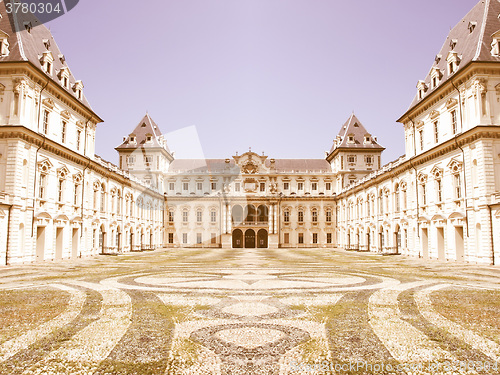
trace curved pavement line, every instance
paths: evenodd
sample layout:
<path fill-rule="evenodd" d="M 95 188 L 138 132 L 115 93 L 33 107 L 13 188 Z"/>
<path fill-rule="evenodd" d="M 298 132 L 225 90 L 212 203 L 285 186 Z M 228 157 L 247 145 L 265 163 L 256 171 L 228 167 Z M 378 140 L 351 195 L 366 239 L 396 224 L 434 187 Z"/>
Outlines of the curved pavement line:
<path fill-rule="evenodd" d="M 100 318 L 80 331 L 58 349 L 52 352 L 42 361 L 33 368 L 29 369 L 29 373 L 42 373 L 52 361 L 77 366 L 79 370 L 88 373 L 110 354 L 110 353 L 126 332 L 131 324 L 132 310 L 132 305 L 130 296 L 126 293 L 120 290 L 103 287 L 102 285 L 81 281 L 68 281 L 69 283 L 97 291 L 102 295 L 103 299 L 100 314 Z M 66 371 L 69 369 L 65 367 Z"/>
<path fill-rule="evenodd" d="M 51 284 L 50 286 L 60 289 L 69 293 L 71 296 L 65 311 L 54 318 L 44 323 L 39 326 L 3 343 L 0 347 L 0 362 L 3 362 L 16 354 L 20 351 L 26 349 L 35 342 L 40 340 L 52 333 L 53 331 L 61 328 L 76 318 L 80 312 L 86 299 L 86 294 L 79 290 L 68 286 L 57 284 Z"/>
<path fill-rule="evenodd" d="M 427 336 L 407 322 L 402 320 L 400 311 L 398 305 L 398 297 L 401 292 L 431 283 L 431 281 L 418 281 L 416 282 L 402 284 L 398 286 L 377 291 L 370 296 L 368 306 L 369 322 L 373 330 L 380 340 L 396 360 L 404 364 L 424 364 L 428 362 L 435 362 L 452 361 L 456 360 L 452 354 L 442 349 Z"/>
<path fill-rule="evenodd" d="M 434 310 L 430 296 L 432 292 L 451 286 L 448 284 L 440 284 L 426 288 L 415 293 L 414 298 L 419 310 L 423 317 L 438 327 L 449 332 L 451 334 L 469 345 L 473 348 L 483 353 L 497 362 L 500 362 L 500 345 L 493 341 L 479 335 L 446 318 Z"/>

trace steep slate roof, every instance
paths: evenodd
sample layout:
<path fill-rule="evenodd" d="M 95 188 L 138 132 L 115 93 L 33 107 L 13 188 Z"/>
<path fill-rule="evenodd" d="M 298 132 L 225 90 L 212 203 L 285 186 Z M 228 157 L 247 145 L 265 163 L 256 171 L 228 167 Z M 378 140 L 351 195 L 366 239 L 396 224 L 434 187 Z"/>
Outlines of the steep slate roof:
<path fill-rule="evenodd" d="M 176 159 L 170 164 L 169 173 L 214 173 L 221 172 L 240 173 L 239 168 L 235 163 L 233 159 L 230 159 L 229 163 L 225 162 L 225 159 Z M 292 172 L 299 173 L 318 173 L 331 172 L 330 164 L 325 159 L 275 159 L 275 170 L 279 173 L 288 173 Z M 270 167 L 271 163 L 268 158 L 265 162 L 265 167 Z M 229 164 L 229 170 L 227 168 Z"/>
<path fill-rule="evenodd" d="M 159 139 L 162 135 L 160 129 L 157 125 L 147 113 L 141 120 L 135 128 L 130 134 L 134 134 L 136 138 L 136 142 L 133 143 L 129 142 L 129 138 L 125 139 L 124 142 L 114 149 L 116 150 L 135 149 L 139 147 L 144 148 L 164 148 L 170 155 L 170 151 L 164 140 L 161 144 Z M 152 140 L 150 143 L 146 143 L 146 137 L 147 133 L 152 135 Z"/>
<path fill-rule="evenodd" d="M 64 67 L 68 68 L 64 56 L 58 47 L 50 31 L 44 25 L 40 23 L 36 17 L 29 13 L 15 12 L 8 14 L 6 11 L 5 1 L 0 3 L 0 12 L 2 16 L 0 19 L 0 31 L 8 35 L 9 51 L 9 56 L 0 56 L 0 62 L 11 62 L 28 61 L 45 74 L 77 99 L 74 91 L 72 88 L 77 80 L 69 69 L 69 89 L 63 86 L 58 76 L 60 69 Z M 53 64 L 53 72 L 51 76 L 43 70 L 40 60 L 45 51 L 50 51 L 54 59 Z M 83 93 L 80 101 L 87 107 L 91 109 L 90 105 Z M 27 30 L 24 23 L 31 23 L 32 27 L 29 33 Z M 50 45 L 47 50 L 43 40 L 49 41 Z"/>
<path fill-rule="evenodd" d="M 411 104 L 409 109 L 413 108 L 416 104 L 422 100 L 469 63 L 473 61 L 482 62 L 500 62 L 500 56 L 491 56 L 491 44 L 493 40 L 492 35 L 496 32 L 500 30 L 500 21 L 498 17 L 500 13 L 500 2 L 497 0 L 481 0 L 467 14 L 449 33 L 440 51 L 437 56 L 440 56 L 440 61 L 436 59 L 424 81 L 428 88 L 421 100 L 418 100 L 418 91 Z M 447 57 L 450 51 L 456 52 L 460 58 L 460 63 L 454 73 L 448 74 Z M 442 75 L 441 79 L 435 88 L 431 88 L 431 72 L 434 67 L 440 68 Z M 469 27 L 472 23 L 476 24 L 472 32 L 470 32 Z M 450 43 L 456 41 L 456 46 L 452 49 Z"/>
<path fill-rule="evenodd" d="M 375 141 L 375 140 L 362 124 L 357 117 L 353 113 L 342 127 L 339 132 L 337 138 L 340 141 L 334 142 L 334 143 L 329 153 L 330 155 L 335 150 L 339 148 L 358 149 L 376 149 L 383 150 L 384 148 Z M 348 135 L 354 135 L 354 143 L 348 143 Z M 368 134 L 371 139 L 371 143 L 365 143 L 364 139 Z"/>

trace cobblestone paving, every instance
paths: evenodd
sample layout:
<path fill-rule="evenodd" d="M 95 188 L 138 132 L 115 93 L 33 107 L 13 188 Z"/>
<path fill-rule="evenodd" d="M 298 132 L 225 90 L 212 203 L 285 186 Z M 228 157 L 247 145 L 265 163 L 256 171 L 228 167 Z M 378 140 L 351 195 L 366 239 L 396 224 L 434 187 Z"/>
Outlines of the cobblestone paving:
<path fill-rule="evenodd" d="M 216 374 L 247 375 L 338 374 L 500 374 L 500 268 L 408 259 L 398 256 L 387 257 L 325 249 L 172 249 L 111 257 L 0 268 L 0 294 L 52 289 L 64 296 L 65 311 L 47 321 L 43 319 L 43 310 L 32 309 L 33 320 L 31 326 L 21 332 L 7 332 L 4 341 L 0 341 L 0 374 Z M 0 316 L 13 309 L 30 309 L 30 300 L 23 304 L 0 306 Z M 468 299 L 465 306 L 460 299 L 444 298 L 456 294 Z"/>

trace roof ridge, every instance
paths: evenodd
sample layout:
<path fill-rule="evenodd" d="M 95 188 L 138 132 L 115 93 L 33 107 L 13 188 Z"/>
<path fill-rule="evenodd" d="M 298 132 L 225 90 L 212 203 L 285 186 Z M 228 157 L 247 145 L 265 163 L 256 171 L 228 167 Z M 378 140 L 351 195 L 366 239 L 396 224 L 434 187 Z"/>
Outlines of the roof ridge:
<path fill-rule="evenodd" d="M 486 1 L 483 16 L 483 21 L 481 26 L 481 30 L 479 38 L 477 45 L 476 52 L 472 60 L 473 61 L 477 60 L 479 57 L 482 48 L 485 29 L 486 27 L 487 20 L 489 9 L 490 4 L 490 0 L 484 0 Z"/>
<path fill-rule="evenodd" d="M 13 18 L 15 30 L 14 30 L 18 42 L 19 50 L 21 57 L 24 61 L 28 61 L 28 59 L 25 54 L 23 45 L 19 29 L 20 30 L 17 17 L 17 13 L 16 12 L 12 12 L 12 14 L 11 14 Z M 13 4 L 13 0 L 11 0 L 12 5 Z"/>

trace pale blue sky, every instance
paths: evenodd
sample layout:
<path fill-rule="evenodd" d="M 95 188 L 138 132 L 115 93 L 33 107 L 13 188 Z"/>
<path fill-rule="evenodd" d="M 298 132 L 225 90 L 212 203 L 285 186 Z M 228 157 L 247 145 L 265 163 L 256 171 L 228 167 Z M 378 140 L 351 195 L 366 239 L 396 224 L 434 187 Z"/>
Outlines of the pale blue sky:
<path fill-rule="evenodd" d="M 404 139 L 402 125 L 394 122 L 408 107 L 415 93 L 416 82 L 425 77 L 449 30 L 477 3 L 473 0 L 384 0 L 380 1 L 292 0 L 156 0 L 133 1 L 124 0 L 81 0 L 79 5 L 66 15 L 48 24 L 74 75 L 84 82 L 86 95 L 94 110 L 106 121 L 98 126 L 96 153 L 116 164 L 117 154 L 114 148 L 135 127 L 147 110 L 164 134 L 195 125 L 206 158 L 225 158 L 249 149 L 276 158 L 323 158 L 340 128 L 354 110 L 359 119 L 386 149 L 383 158 L 384 164 L 404 154 Z M 189 149 L 175 149 L 178 157 L 188 156 Z"/>

